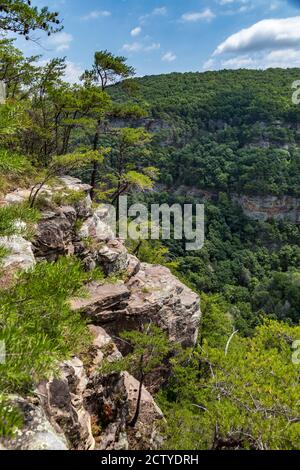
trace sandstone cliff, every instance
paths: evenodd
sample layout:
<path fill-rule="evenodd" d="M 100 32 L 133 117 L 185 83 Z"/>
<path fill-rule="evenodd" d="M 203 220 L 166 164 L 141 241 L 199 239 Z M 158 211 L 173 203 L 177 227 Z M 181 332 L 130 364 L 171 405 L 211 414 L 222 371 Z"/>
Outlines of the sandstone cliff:
<path fill-rule="evenodd" d="M 0 245 L 10 249 L 4 261 L 4 274 L 1 281 L 2 286 L 9 283 L 13 272 L 32 268 L 37 263 L 43 261 L 54 261 L 61 255 L 70 255 L 79 257 L 88 271 L 100 266 L 107 275 L 122 273 L 118 281 L 105 280 L 86 285 L 88 296 L 70 299 L 71 307 L 89 320 L 93 340 L 86 359 L 75 357 L 59 365 L 60 375 L 36 385 L 35 398 L 17 397 L 11 398 L 24 413 L 24 427 L 14 440 L 2 441 L 2 447 L 9 449 L 76 449 L 80 450 L 95 449 L 149 449 L 158 447 L 161 439 L 159 429 L 163 414 L 145 387 L 142 392 L 142 410 L 137 424 L 133 430 L 129 425 L 134 413 L 139 386 L 138 381 L 125 371 L 119 374 L 100 375 L 99 366 L 105 358 L 110 362 L 119 359 L 122 354 L 112 338 L 124 330 L 139 329 L 142 324 L 151 322 L 159 326 L 168 334 L 170 341 L 180 343 L 185 346 L 192 346 L 197 340 L 198 327 L 201 315 L 198 296 L 173 276 L 169 269 L 140 262 L 137 258 L 129 254 L 123 242 L 115 238 L 107 222 L 107 210 L 103 207 L 92 208 L 89 196 L 77 203 L 67 206 L 60 206 L 51 203 L 56 190 L 88 191 L 89 187 L 74 178 L 65 177 L 58 188 L 44 187 L 43 196 L 48 202 L 36 227 L 33 240 L 29 242 L 19 234 L 9 238 L 0 236 Z M 26 200 L 30 190 L 18 190 L 7 195 L 0 203 L 4 205 L 14 204 Z"/>

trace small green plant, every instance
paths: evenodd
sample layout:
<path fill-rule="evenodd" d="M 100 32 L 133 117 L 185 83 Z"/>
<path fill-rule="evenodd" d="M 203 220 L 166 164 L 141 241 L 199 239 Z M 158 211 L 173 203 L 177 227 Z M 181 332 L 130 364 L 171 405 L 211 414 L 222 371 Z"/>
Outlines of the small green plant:
<path fill-rule="evenodd" d="M 0 207 L 0 236 L 10 236 L 18 233 L 26 236 L 26 231 L 34 224 L 38 221 L 40 217 L 40 212 L 36 209 L 30 208 L 27 204 L 15 204 L 7 206 Z M 23 229 L 18 227 L 18 222 L 26 222 L 27 227 Z"/>
<path fill-rule="evenodd" d="M 52 201 L 59 206 L 68 205 L 74 205 L 79 203 L 85 199 L 86 195 L 83 191 L 70 190 L 66 189 L 67 190 L 62 190 L 58 192 L 55 192 L 53 196 Z"/>
<path fill-rule="evenodd" d="M 135 413 L 129 425 L 134 428 L 139 418 L 141 408 L 142 388 L 147 375 L 161 365 L 164 359 L 168 358 L 173 348 L 169 342 L 166 334 L 159 328 L 153 324 L 143 325 L 142 331 L 130 331 L 122 333 L 120 337 L 123 341 L 128 343 L 132 348 L 132 352 L 125 357 L 114 363 L 104 362 L 101 368 L 101 372 L 105 374 L 115 372 L 121 372 L 126 370 L 133 374 L 140 382 Z"/>
<path fill-rule="evenodd" d="M 23 421 L 21 412 L 9 402 L 8 398 L 0 394 L 0 438 L 12 438 L 15 434 L 18 429 L 22 427 Z"/>
<path fill-rule="evenodd" d="M 98 277 L 99 272 L 86 273 L 78 260 L 67 258 L 61 258 L 55 263 L 40 263 L 31 271 L 20 275 L 18 282 L 14 287 L 0 292 L 0 315 L 1 321 L 0 340 L 5 341 L 6 349 L 6 363 L 0 366 L 0 389 L 5 393 L 28 392 L 33 384 L 55 372 L 58 361 L 64 360 L 74 354 L 78 353 L 85 348 L 89 340 L 89 335 L 85 322 L 78 313 L 73 312 L 70 307 L 68 301 L 70 297 L 84 294 L 84 284 Z"/>

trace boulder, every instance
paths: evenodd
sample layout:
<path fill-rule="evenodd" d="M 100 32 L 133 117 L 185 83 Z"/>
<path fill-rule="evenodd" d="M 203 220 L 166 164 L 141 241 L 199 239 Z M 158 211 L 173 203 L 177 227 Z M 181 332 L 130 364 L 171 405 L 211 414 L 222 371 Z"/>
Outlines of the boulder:
<path fill-rule="evenodd" d="M 55 212 L 43 212 L 42 218 L 37 225 L 36 233 L 33 242 L 35 256 L 39 258 L 44 258 L 48 260 L 56 260 L 60 255 L 73 254 L 74 247 L 73 246 L 72 241 L 74 234 L 74 226 L 76 219 L 76 212 L 74 208 L 70 207 L 65 207 Z"/>
<path fill-rule="evenodd" d="M 126 371 L 121 373 L 95 377 L 90 383 L 87 390 L 85 401 L 88 408 L 102 428 L 102 432 L 97 440 L 96 448 L 103 450 L 134 450 L 155 449 L 159 440 L 159 428 L 160 424 L 163 419 L 163 414 L 148 391 L 143 386 L 142 391 L 140 414 L 135 428 L 130 427 L 130 423 L 135 413 L 140 383 Z"/>
<path fill-rule="evenodd" d="M 33 267 L 36 263 L 32 249 L 31 243 L 22 237 L 18 235 L 14 235 L 10 237 L 0 237 L 0 246 L 1 246 L 8 250 L 8 254 L 2 261 L 2 268 L 7 269 L 13 269 L 14 271 L 21 270 L 27 270 Z"/>
<path fill-rule="evenodd" d="M 183 284 L 173 275 L 168 268 L 158 265 L 151 265 L 143 262 L 137 274 L 130 279 L 127 286 L 131 293 L 130 299 L 127 309 L 127 315 L 134 318 L 137 325 L 141 322 L 147 323 L 151 321 L 159 326 L 168 333 L 170 340 L 175 342 L 179 342 L 186 346 L 190 346 L 196 343 L 201 315 L 200 306 L 200 300 L 197 294 Z"/>
<path fill-rule="evenodd" d="M 63 185 L 66 189 L 73 191 L 80 192 L 84 192 L 88 193 L 91 189 L 92 188 L 89 184 L 85 184 L 79 179 L 68 175 L 64 175 L 59 178 L 59 180 Z"/>
<path fill-rule="evenodd" d="M 2 442 L 3 447 L 8 450 L 56 450 L 68 450 L 68 443 L 63 433 L 53 427 L 50 422 L 49 422 L 43 409 L 40 404 L 34 404 L 20 397 L 14 397 L 12 400 L 14 406 L 19 408 L 23 415 L 24 424 L 22 429 L 17 432 L 15 438 L 11 439 L 3 439 Z"/>
<path fill-rule="evenodd" d="M 38 392 L 44 409 L 51 423 L 62 431 L 70 443 L 71 449 L 82 450 L 90 450 L 94 448 L 95 442 L 92 434 L 91 421 L 91 417 L 84 407 L 83 400 L 83 395 L 87 385 L 88 381 L 83 364 L 78 358 L 73 358 L 72 360 L 66 361 L 60 365 L 60 376 L 47 382 L 42 382 L 38 387 Z"/>
<path fill-rule="evenodd" d="M 128 254 L 127 250 L 122 241 L 117 239 L 110 241 L 102 248 L 98 251 L 98 263 L 103 266 L 104 272 L 108 275 L 112 274 L 126 271 L 128 264 Z"/>
<path fill-rule="evenodd" d="M 97 326 L 93 325 L 89 325 L 89 329 L 93 339 L 88 351 L 88 376 L 98 372 L 97 368 L 98 369 L 103 360 L 107 360 L 109 362 L 113 362 L 118 360 L 122 358 L 122 355 L 119 351 L 116 345 L 112 340 L 112 339 L 102 327 Z"/>
<path fill-rule="evenodd" d="M 106 242 L 114 238 L 114 234 L 110 227 L 100 219 L 95 212 L 93 215 L 84 221 L 79 231 L 79 235 L 81 239 L 86 239 L 90 238 L 97 242 Z"/>
<path fill-rule="evenodd" d="M 88 287 L 88 295 L 84 298 L 76 298 L 71 301 L 71 307 L 76 311 L 81 310 L 83 314 L 89 317 L 95 324 L 104 326 L 108 334 L 117 336 L 120 332 L 130 330 L 138 330 L 142 324 L 151 322 L 161 327 L 168 334 L 171 341 L 180 343 L 185 346 L 191 346 L 196 343 L 201 315 L 199 296 L 192 291 L 171 274 L 170 270 L 164 267 L 142 263 L 139 270 L 126 284 L 121 281 L 115 284 L 91 283 Z M 122 345 L 117 341 L 118 346 L 123 350 Z"/>
<path fill-rule="evenodd" d="M 82 311 L 84 315 L 88 316 L 96 324 L 103 325 L 109 322 L 113 322 L 120 318 L 126 311 L 130 294 L 128 289 L 123 282 L 118 282 L 113 284 L 94 282 L 87 285 L 87 296 L 83 298 L 75 298 L 70 301 L 71 307 L 74 311 Z"/>

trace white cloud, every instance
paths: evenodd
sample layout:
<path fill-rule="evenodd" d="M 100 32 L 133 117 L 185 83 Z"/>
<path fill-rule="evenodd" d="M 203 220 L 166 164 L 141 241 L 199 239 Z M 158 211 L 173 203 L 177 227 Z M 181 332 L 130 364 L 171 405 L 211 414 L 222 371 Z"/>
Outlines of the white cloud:
<path fill-rule="evenodd" d="M 70 61 L 67 61 L 66 63 L 65 80 L 70 83 L 77 83 L 79 82 L 79 78 L 84 72 L 83 68 L 80 65 Z"/>
<path fill-rule="evenodd" d="M 91 20 L 98 19 L 102 17 L 107 17 L 111 16 L 111 12 L 106 10 L 96 10 L 92 11 L 86 15 L 81 18 L 86 21 Z"/>
<path fill-rule="evenodd" d="M 138 27 L 137 27 L 131 30 L 131 36 L 135 37 L 139 35 L 141 33 L 142 29 L 140 26 Z"/>
<path fill-rule="evenodd" d="M 164 5 L 164 7 L 156 8 L 152 11 L 152 15 L 157 16 L 165 16 L 167 13 L 167 9 Z"/>
<path fill-rule="evenodd" d="M 211 58 L 203 64 L 202 70 L 238 69 L 240 68 L 255 69 L 280 68 L 285 68 L 300 67 L 300 48 L 296 49 L 291 48 L 289 49 L 282 49 L 271 51 L 256 52 L 253 54 L 246 54 L 224 59 Z"/>
<path fill-rule="evenodd" d="M 48 42 L 48 44 L 52 47 L 54 47 L 57 52 L 62 52 L 60 51 L 68 50 L 70 47 L 71 42 L 73 41 L 73 37 L 71 34 L 64 32 L 59 32 L 49 37 Z"/>
<path fill-rule="evenodd" d="M 160 43 L 153 43 L 148 46 L 144 47 L 144 50 L 150 52 L 148 51 L 152 51 L 160 49 L 161 46 Z"/>
<path fill-rule="evenodd" d="M 166 16 L 168 12 L 167 8 L 165 6 L 161 6 L 163 7 L 156 8 L 150 13 L 143 15 L 139 18 L 141 24 L 144 24 L 146 20 L 150 19 L 153 17 L 162 16 Z"/>
<path fill-rule="evenodd" d="M 174 53 L 170 52 L 168 52 L 162 56 L 162 61 L 167 62 L 171 62 L 175 61 L 177 57 Z"/>
<path fill-rule="evenodd" d="M 222 43 L 218 46 L 213 55 L 218 55 L 226 53 L 242 53 L 252 51 L 258 51 L 294 47 L 300 44 L 300 16 L 283 19 L 271 19 L 263 20 L 255 24 L 248 28 L 244 29 L 229 37 Z"/>
<path fill-rule="evenodd" d="M 143 45 L 142 44 L 138 42 L 133 42 L 135 43 L 126 43 L 122 46 L 122 50 L 125 50 L 123 51 L 131 53 L 134 52 L 138 52 L 142 50 L 143 49 Z"/>
<path fill-rule="evenodd" d="M 132 43 L 127 43 L 122 46 L 122 50 L 128 53 L 135 53 L 143 51 L 145 52 L 149 52 L 160 49 L 161 45 L 158 43 L 153 43 L 149 45 L 145 45 L 140 42 L 136 42 Z"/>
<path fill-rule="evenodd" d="M 211 21 L 216 15 L 208 8 L 207 8 L 201 12 L 195 12 L 185 13 L 181 16 L 181 20 L 184 22 L 190 22 L 207 21 Z"/>

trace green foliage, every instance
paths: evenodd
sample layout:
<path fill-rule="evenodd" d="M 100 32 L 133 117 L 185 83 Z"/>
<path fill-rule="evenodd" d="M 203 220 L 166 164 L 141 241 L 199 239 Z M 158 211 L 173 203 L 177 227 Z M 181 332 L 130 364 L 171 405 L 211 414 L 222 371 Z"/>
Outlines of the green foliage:
<path fill-rule="evenodd" d="M 60 23 L 57 12 L 50 12 L 47 7 L 40 8 L 32 6 L 30 0 L 3 0 L 0 6 L 0 26 L 1 30 L 18 34 L 25 36 L 28 40 L 30 32 L 38 29 L 50 33 L 58 31 L 62 28 L 58 27 Z"/>
<path fill-rule="evenodd" d="M 29 161 L 23 156 L 13 153 L 8 150 L 0 149 L 0 175 L 7 176 L 5 177 L 12 176 L 18 176 L 31 174 L 33 170 L 31 166 Z"/>
<path fill-rule="evenodd" d="M 21 414 L 18 409 L 12 406 L 7 398 L 0 394 L 0 438 L 10 438 L 14 437 L 17 430 L 21 428 L 23 422 Z"/>
<path fill-rule="evenodd" d="M 55 370 L 58 361 L 64 360 L 84 348 L 89 338 L 86 327 L 85 321 L 81 319 L 80 314 L 72 311 L 68 303 L 69 298 L 80 293 L 83 285 L 92 279 L 97 273 L 85 273 L 79 262 L 71 258 L 61 258 L 55 263 L 40 263 L 30 272 L 21 274 L 16 285 L 10 289 L 0 292 L 0 313 L 1 321 L 0 340 L 5 341 L 6 349 L 6 363 L 0 366 L 0 388 L 2 392 L 11 393 L 29 391 L 33 384 L 46 377 Z"/>
<path fill-rule="evenodd" d="M 132 349 L 131 353 L 117 361 L 112 363 L 105 362 L 101 367 L 101 372 L 105 374 L 107 373 L 116 372 L 128 371 L 138 379 L 141 380 L 141 374 L 144 375 L 148 374 L 161 364 L 163 360 L 168 357 L 172 349 L 165 333 L 159 328 L 152 324 L 143 325 L 142 331 L 130 331 L 121 333 L 120 336 L 121 340 L 130 345 Z"/>
<path fill-rule="evenodd" d="M 300 432 L 299 415 L 299 365 L 293 363 L 292 358 L 293 351 L 292 342 L 300 337 L 300 328 L 273 321 L 269 321 L 256 329 L 255 334 L 250 340 L 236 335 L 230 344 L 227 356 L 222 347 L 209 346 L 206 342 L 195 351 L 191 352 L 188 362 L 185 358 L 174 364 L 174 375 L 167 390 L 162 393 L 162 403 L 167 409 L 168 426 L 166 448 L 173 449 L 249 449 L 264 450 L 271 449 L 282 450 L 298 448 Z M 181 429 L 180 435 L 175 431 Z"/>
<path fill-rule="evenodd" d="M 38 221 L 40 217 L 40 213 L 35 209 L 30 208 L 27 204 L 12 204 L 12 205 L 0 207 L 0 236 L 10 236 L 16 233 L 20 234 L 25 235 L 30 233 L 30 227 Z M 19 222 L 26 222 L 26 228 L 18 228 Z"/>
<path fill-rule="evenodd" d="M 298 77 L 299 73 L 298 69 L 270 69 L 265 71 L 251 70 L 226 70 L 218 72 L 173 74 L 145 77 L 134 80 L 139 88 L 138 102 L 148 103 L 149 116 L 153 119 L 158 132 L 152 146 L 152 157 L 150 161 L 160 168 L 162 175 L 162 183 L 169 182 L 175 186 L 185 185 L 215 191 L 247 192 L 259 194 L 300 194 L 299 167 L 299 137 L 297 129 L 299 118 L 299 108 L 291 102 L 291 85 Z M 121 85 L 110 89 L 111 96 L 121 102 L 125 100 L 125 94 Z"/>

